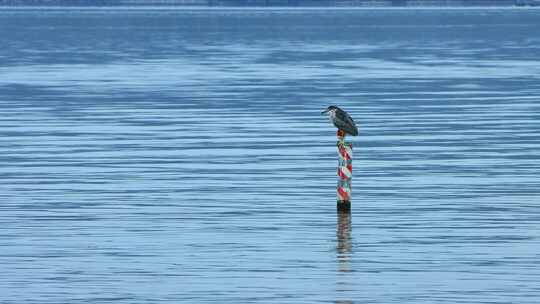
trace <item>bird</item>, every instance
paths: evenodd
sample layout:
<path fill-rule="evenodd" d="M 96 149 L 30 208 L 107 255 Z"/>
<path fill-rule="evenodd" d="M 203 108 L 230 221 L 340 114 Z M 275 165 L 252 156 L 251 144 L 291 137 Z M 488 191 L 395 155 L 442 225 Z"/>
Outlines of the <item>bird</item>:
<path fill-rule="evenodd" d="M 353 136 L 358 136 L 358 130 L 354 121 L 349 114 L 337 106 L 331 105 L 320 114 L 327 114 L 330 120 L 338 129 L 346 133 L 344 134 L 349 134 Z"/>

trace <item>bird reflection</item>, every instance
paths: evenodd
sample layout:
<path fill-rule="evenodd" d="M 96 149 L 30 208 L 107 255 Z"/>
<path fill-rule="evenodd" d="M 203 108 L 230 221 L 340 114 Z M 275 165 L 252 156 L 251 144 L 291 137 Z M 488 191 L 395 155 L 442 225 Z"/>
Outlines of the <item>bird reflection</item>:
<path fill-rule="evenodd" d="M 351 272 L 351 255 L 352 251 L 351 230 L 352 230 L 351 223 L 351 214 L 347 212 L 338 212 L 337 217 L 337 243 L 336 247 L 337 265 L 338 269 L 337 270 L 338 277 L 336 290 L 338 295 L 345 296 L 351 289 L 351 282 L 348 273 Z M 354 301 L 343 299 L 335 300 L 335 303 L 344 304 L 352 304 Z"/>

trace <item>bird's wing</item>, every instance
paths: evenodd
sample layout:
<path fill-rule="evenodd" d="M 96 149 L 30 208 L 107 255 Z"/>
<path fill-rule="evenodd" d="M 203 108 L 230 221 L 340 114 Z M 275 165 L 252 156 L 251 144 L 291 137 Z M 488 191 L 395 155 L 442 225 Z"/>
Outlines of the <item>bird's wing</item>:
<path fill-rule="evenodd" d="M 351 117 L 344 111 L 342 110 L 337 110 L 335 118 L 334 123 L 337 128 L 345 131 L 345 132 L 354 136 L 358 136 L 358 130 L 355 123 Z"/>

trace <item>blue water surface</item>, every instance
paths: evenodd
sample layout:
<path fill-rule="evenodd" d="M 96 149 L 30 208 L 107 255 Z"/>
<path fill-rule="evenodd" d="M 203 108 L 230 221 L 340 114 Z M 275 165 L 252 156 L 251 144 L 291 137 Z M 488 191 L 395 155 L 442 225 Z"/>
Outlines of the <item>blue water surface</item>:
<path fill-rule="evenodd" d="M 123 8 L 89 9 L 0 9 L 0 303 L 420 303 L 538 303 L 540 296 L 540 39 L 540 9 L 145 9 Z M 353 215 L 335 214 L 336 165 L 335 130 L 319 112 L 331 103 L 344 107 L 358 123 L 360 136 L 354 139 Z"/>

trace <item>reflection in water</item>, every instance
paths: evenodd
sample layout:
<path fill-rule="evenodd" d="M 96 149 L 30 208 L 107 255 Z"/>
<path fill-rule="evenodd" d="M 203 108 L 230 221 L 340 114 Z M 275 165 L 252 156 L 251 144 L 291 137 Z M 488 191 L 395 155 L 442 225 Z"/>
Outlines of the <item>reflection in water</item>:
<path fill-rule="evenodd" d="M 337 216 L 337 244 L 336 248 L 337 258 L 337 263 L 338 267 L 337 272 L 338 276 L 336 289 L 338 296 L 345 296 L 346 292 L 350 291 L 349 285 L 351 284 L 349 274 L 351 271 L 351 254 L 352 250 L 351 233 L 351 214 L 344 212 L 338 212 Z M 354 303 L 350 300 L 339 299 L 334 302 L 337 303 L 344 304 L 347 303 Z"/>
<path fill-rule="evenodd" d="M 337 253 L 337 259 L 339 268 L 338 271 L 341 272 L 350 272 L 350 255 L 352 250 L 351 235 L 351 214 L 343 212 L 338 212 L 337 233 L 337 245 L 336 249 Z"/>

